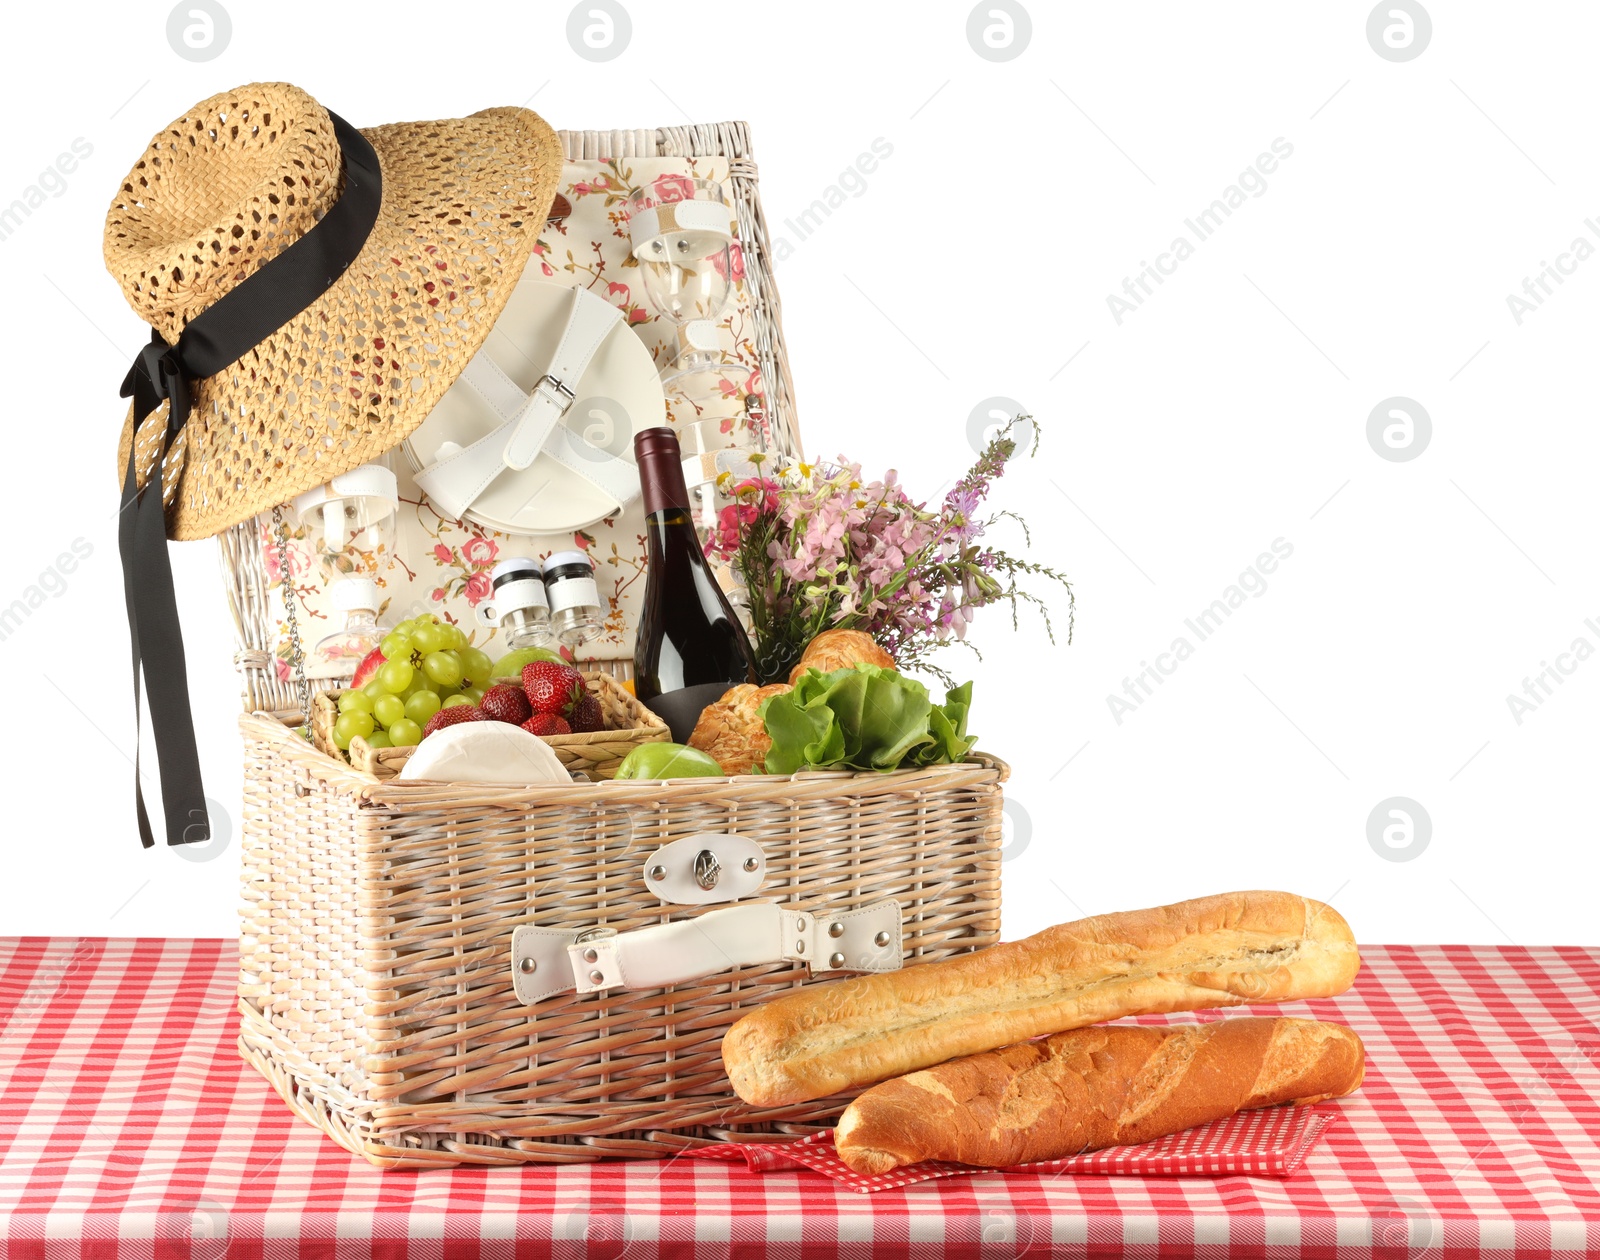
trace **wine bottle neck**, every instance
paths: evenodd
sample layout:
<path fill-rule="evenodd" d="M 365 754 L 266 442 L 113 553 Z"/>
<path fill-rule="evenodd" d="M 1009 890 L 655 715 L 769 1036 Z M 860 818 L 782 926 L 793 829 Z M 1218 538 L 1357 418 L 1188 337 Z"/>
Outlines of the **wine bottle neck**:
<path fill-rule="evenodd" d="M 644 510 L 647 516 L 675 509 L 690 512 L 691 504 L 683 469 L 681 452 L 675 440 L 639 451 L 638 469 Z"/>

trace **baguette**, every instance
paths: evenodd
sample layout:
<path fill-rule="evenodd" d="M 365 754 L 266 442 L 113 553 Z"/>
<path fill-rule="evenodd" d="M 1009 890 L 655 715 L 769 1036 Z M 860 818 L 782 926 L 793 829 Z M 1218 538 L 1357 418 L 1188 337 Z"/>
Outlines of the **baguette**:
<path fill-rule="evenodd" d="M 871 1087 L 844 1112 L 834 1136 L 838 1155 L 856 1173 L 875 1174 L 929 1159 L 1000 1168 L 1060 1158 L 1109 1146 L 1140 1143 L 1249 1109 L 1287 1103 L 1308 1104 L 1353 1093 L 1364 1079 L 1364 1048 L 1357 1034 L 1340 1025 L 1299 1019 L 1242 1017 L 1205 1024 L 1168 1027 L 1119 1025 L 1085 1028 L 946 1063 Z"/>
<path fill-rule="evenodd" d="M 1041 1036 L 1131 1015 L 1332 996 L 1349 988 L 1360 965 L 1356 945 L 1343 916 L 1320 902 L 1280 892 L 1240 892 L 1197 899 L 1165 907 L 1094 917 L 1054 927 L 1020 941 L 887 974 L 863 976 L 798 990 L 746 1014 L 729 1029 L 722 1046 L 723 1063 L 738 1097 L 755 1106 L 777 1106 L 819 1099 L 943 1062 Z"/>

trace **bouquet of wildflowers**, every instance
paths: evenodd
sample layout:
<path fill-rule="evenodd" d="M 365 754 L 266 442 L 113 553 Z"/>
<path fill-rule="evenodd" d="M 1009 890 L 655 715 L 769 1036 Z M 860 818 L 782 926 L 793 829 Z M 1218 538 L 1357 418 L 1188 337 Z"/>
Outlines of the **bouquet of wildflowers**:
<path fill-rule="evenodd" d="M 1030 577 L 1061 584 L 1067 595 L 1069 642 L 1074 601 L 1068 579 L 1046 566 L 1010 555 L 985 541 L 988 530 L 1005 517 L 1017 523 L 1029 543 L 1025 521 L 1007 511 L 985 512 L 985 497 L 1018 447 L 1012 433 L 1021 416 L 997 432 L 975 463 L 936 507 L 911 499 L 890 470 L 882 480 L 867 482 L 858 463 L 798 464 L 722 487 L 734 502 L 723 509 L 706 550 L 733 563 L 748 591 L 758 672 L 763 683 L 784 679 L 811 639 L 826 629 L 845 628 L 865 630 L 904 668 L 921 668 L 950 684 L 950 675 L 928 658 L 941 647 L 966 641 L 966 632 L 978 608 L 1008 601 L 1015 625 L 1020 600 L 1037 606 L 1054 641 L 1047 605 L 1020 583 Z"/>

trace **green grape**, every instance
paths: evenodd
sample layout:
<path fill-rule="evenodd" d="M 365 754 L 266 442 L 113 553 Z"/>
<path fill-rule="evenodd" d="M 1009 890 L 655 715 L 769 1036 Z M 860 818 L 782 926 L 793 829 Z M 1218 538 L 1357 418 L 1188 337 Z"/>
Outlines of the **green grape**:
<path fill-rule="evenodd" d="M 462 680 L 463 672 L 460 660 L 452 651 L 436 650 L 428 653 L 423 662 L 423 670 L 432 681 L 449 686 L 458 686 Z"/>
<path fill-rule="evenodd" d="M 410 636 L 401 634 L 397 629 L 385 637 L 380 644 L 380 649 L 387 661 L 407 660 L 413 651 L 414 643 Z"/>
<path fill-rule="evenodd" d="M 350 742 L 349 738 L 341 734 L 336 725 L 333 737 L 336 747 L 342 750 L 348 750 Z"/>
<path fill-rule="evenodd" d="M 413 746 L 422 740 L 422 727 L 409 718 L 402 718 L 389 729 L 388 736 L 392 746 L 397 747 Z"/>
<path fill-rule="evenodd" d="M 484 687 L 493 672 L 493 664 L 488 655 L 475 647 L 467 646 L 459 649 L 457 653 L 462 665 L 464 676 L 473 687 Z"/>
<path fill-rule="evenodd" d="M 405 701 L 405 717 L 420 725 L 424 725 L 441 708 L 442 700 L 438 694 L 430 690 L 419 690 Z"/>
<path fill-rule="evenodd" d="M 340 696 L 338 702 L 338 708 L 341 713 L 359 712 L 370 713 L 374 711 L 374 699 L 362 691 L 358 690 L 344 691 Z"/>
<path fill-rule="evenodd" d="M 457 626 L 446 624 L 440 627 L 445 636 L 445 640 L 441 646 L 447 650 L 459 651 L 467 646 L 467 637 Z"/>
<path fill-rule="evenodd" d="M 471 706 L 474 702 L 465 695 L 453 695 L 444 700 L 443 707 L 447 709 L 453 707 L 464 705 Z"/>
<path fill-rule="evenodd" d="M 352 712 L 340 716 L 335 726 L 335 734 L 336 744 L 341 737 L 344 742 L 339 746 L 347 748 L 353 739 L 358 736 L 365 737 L 374 731 L 374 721 L 372 713 Z"/>
<path fill-rule="evenodd" d="M 414 620 L 414 624 L 419 626 L 425 623 L 432 624 L 436 624 L 439 620 L 436 614 L 428 611 L 417 616 Z"/>
<path fill-rule="evenodd" d="M 406 716 L 406 703 L 398 695 L 385 695 L 374 703 L 372 711 L 377 722 L 384 727 L 389 727 Z"/>
<path fill-rule="evenodd" d="M 430 624 L 417 627 L 410 638 L 414 648 L 425 655 L 443 649 L 447 637 L 442 627 Z"/>
<path fill-rule="evenodd" d="M 405 636 L 409 636 L 416 624 L 414 620 L 407 619 L 397 624 L 394 628 L 393 633 Z"/>
<path fill-rule="evenodd" d="M 374 701 L 381 695 L 388 694 L 377 680 L 375 676 L 374 679 L 366 684 L 361 690 L 368 698 Z"/>
<path fill-rule="evenodd" d="M 373 748 L 384 748 L 393 746 L 391 738 L 386 732 L 380 731 L 377 731 L 366 737 L 368 745 Z"/>
<path fill-rule="evenodd" d="M 403 691 L 411 682 L 414 670 L 409 661 L 404 659 L 389 659 L 380 667 L 374 680 L 385 693 L 397 694 Z"/>
<path fill-rule="evenodd" d="M 427 680 L 426 684 L 428 688 L 434 690 L 441 700 L 445 700 L 459 693 L 461 689 L 461 685 L 447 685 Z"/>
<path fill-rule="evenodd" d="M 484 691 L 479 688 L 468 688 L 461 691 L 460 694 L 468 699 L 475 705 L 480 704 L 484 695 Z"/>
<path fill-rule="evenodd" d="M 527 664 L 538 660 L 561 662 L 559 654 L 548 649 L 533 647 L 512 650 L 494 663 L 491 678 L 507 678 L 520 685 L 522 668 Z"/>

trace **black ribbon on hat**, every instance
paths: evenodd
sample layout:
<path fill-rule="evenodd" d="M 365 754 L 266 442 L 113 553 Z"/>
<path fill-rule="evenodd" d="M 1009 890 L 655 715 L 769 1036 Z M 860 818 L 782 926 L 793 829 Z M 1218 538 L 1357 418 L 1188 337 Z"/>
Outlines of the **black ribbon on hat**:
<path fill-rule="evenodd" d="M 344 160 L 345 187 L 334 205 L 301 237 L 189 322 L 173 346 L 153 329 L 151 342 L 139 353 L 122 385 L 120 396 L 133 399 L 134 431 L 165 400 L 171 405 L 155 466 L 142 488 L 136 484 L 136 440 L 130 452 L 122 494 L 118 531 L 131 644 L 136 725 L 139 720 L 142 675 L 155 740 L 168 845 L 202 843 L 211 835 L 188 693 L 184 650 L 166 536 L 163 460 L 191 414 L 190 383 L 219 374 L 309 307 L 333 286 L 361 251 L 377 218 L 381 201 L 381 173 L 375 150 L 353 126 L 329 113 Z M 136 750 L 135 771 L 136 806 L 141 842 L 148 849 L 154 842 L 144 801 Z M 198 458 L 192 442 L 185 459 Z"/>

